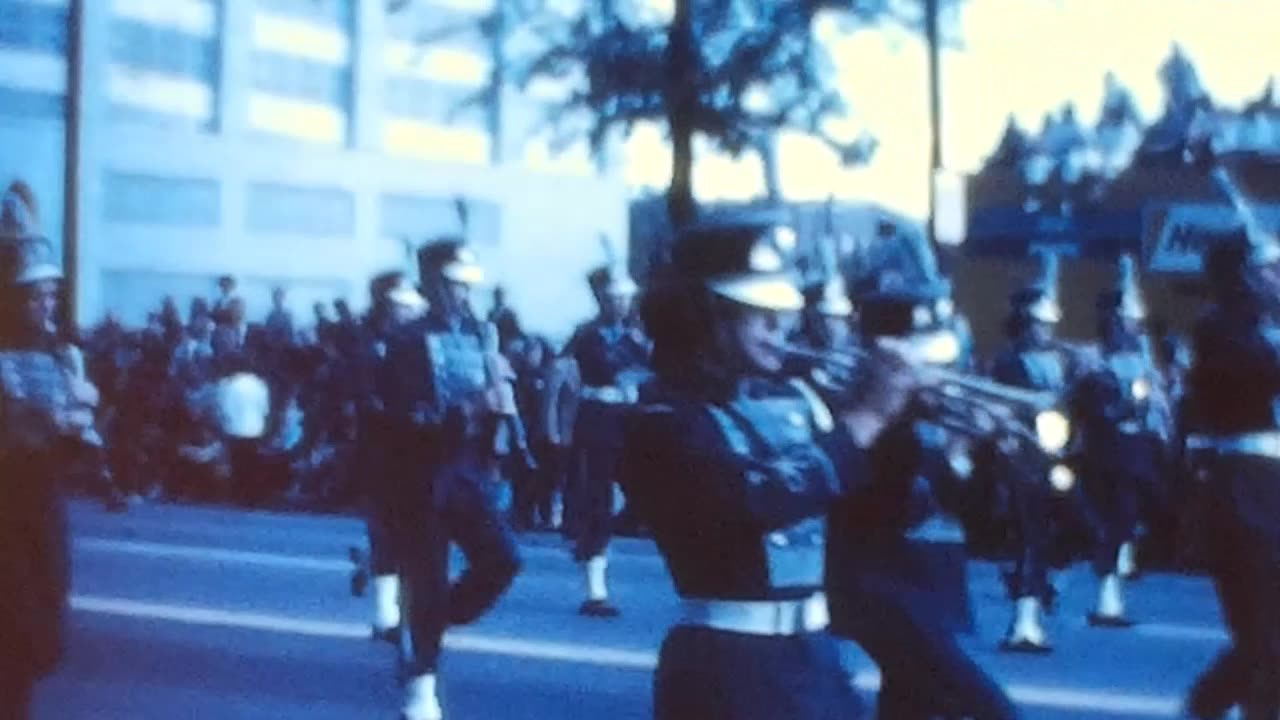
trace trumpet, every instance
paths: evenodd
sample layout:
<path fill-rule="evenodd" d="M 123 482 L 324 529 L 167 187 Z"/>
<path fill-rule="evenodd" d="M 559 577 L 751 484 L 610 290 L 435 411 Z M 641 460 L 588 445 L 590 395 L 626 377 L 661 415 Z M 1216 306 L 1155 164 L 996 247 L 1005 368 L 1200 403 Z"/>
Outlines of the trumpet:
<path fill-rule="evenodd" d="M 1031 391 L 967 374 L 913 362 L 912 367 L 922 382 L 916 393 L 916 401 L 930 412 L 930 420 L 960 434 L 979 437 L 1000 436 L 1029 441 L 1048 455 L 1058 456 L 1068 447 L 1072 431 L 1070 420 L 1060 409 L 1060 399 L 1055 393 Z M 863 363 L 878 361 L 871 353 L 856 347 L 843 351 L 825 351 L 789 344 L 779 344 L 777 349 L 792 357 L 819 363 L 836 370 L 840 376 L 852 378 Z"/>

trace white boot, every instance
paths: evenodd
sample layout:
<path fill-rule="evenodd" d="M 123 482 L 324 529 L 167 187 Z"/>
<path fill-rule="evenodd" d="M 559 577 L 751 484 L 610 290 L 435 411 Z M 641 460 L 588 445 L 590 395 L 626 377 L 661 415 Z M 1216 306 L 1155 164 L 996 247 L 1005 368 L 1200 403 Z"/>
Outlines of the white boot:
<path fill-rule="evenodd" d="M 607 574 L 608 560 L 603 556 L 596 556 L 589 559 L 584 565 L 584 575 L 586 592 L 588 600 L 601 601 L 608 599 L 607 583 Z"/>
<path fill-rule="evenodd" d="M 1116 568 L 1117 572 L 1121 578 L 1131 578 L 1137 573 L 1136 556 L 1135 548 L 1132 542 L 1124 542 L 1118 550 Z"/>
<path fill-rule="evenodd" d="M 400 594 L 400 585 L 398 575 L 377 575 L 373 581 L 373 628 L 375 632 L 382 633 L 397 628 L 401 623 Z"/>
<path fill-rule="evenodd" d="M 1021 597 L 1016 600 L 1014 617 L 1008 636 L 1002 646 L 1007 650 L 1029 652 L 1046 652 L 1050 649 L 1045 632 L 1041 623 L 1041 608 L 1039 600 L 1033 597 Z"/>
<path fill-rule="evenodd" d="M 442 720 L 443 713 L 436 694 L 436 677 L 433 673 L 410 678 L 405 687 L 405 696 L 402 708 L 402 720 Z"/>
<path fill-rule="evenodd" d="M 1126 617 L 1122 580 L 1116 573 L 1105 575 L 1100 584 L 1097 608 L 1088 618 L 1091 625 L 1105 627 L 1128 627 L 1133 624 Z"/>
<path fill-rule="evenodd" d="M 606 556 L 595 556 L 583 564 L 585 586 L 587 598 L 579 609 L 580 614 L 593 617 L 616 617 L 619 613 L 617 609 L 609 603 L 606 577 L 608 564 Z"/>

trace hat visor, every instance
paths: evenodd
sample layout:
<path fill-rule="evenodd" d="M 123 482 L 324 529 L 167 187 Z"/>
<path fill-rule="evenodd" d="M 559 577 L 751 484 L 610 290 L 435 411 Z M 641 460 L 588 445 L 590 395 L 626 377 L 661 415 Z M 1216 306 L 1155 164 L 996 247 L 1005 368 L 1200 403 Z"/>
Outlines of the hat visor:
<path fill-rule="evenodd" d="M 1141 304 L 1135 303 L 1125 303 L 1119 309 L 1120 316 L 1126 319 L 1142 321 L 1146 318 L 1145 308 Z"/>
<path fill-rule="evenodd" d="M 756 308 L 781 312 L 802 310 L 805 304 L 803 295 L 789 276 L 780 274 L 750 274 L 713 280 L 708 283 L 708 287 L 716 294 L 739 303 Z"/>
<path fill-rule="evenodd" d="M 1045 299 L 1041 299 L 1029 306 L 1027 310 L 1028 316 L 1037 321 L 1049 324 L 1056 324 L 1060 322 L 1062 318 L 1061 309 L 1056 302 Z"/>
<path fill-rule="evenodd" d="M 926 363 L 938 365 L 945 365 L 953 363 L 961 357 L 963 350 L 959 337 L 952 330 L 942 330 L 920 335 L 913 339 L 913 344 L 918 353 L 919 359 Z"/>
<path fill-rule="evenodd" d="M 25 269 L 15 278 L 14 283 L 20 285 L 27 285 L 45 281 L 55 280 L 60 281 L 64 279 L 63 274 L 59 268 L 51 264 L 39 264 Z"/>
<path fill-rule="evenodd" d="M 613 296 L 633 296 L 638 290 L 638 286 L 632 281 L 628 279 L 616 279 L 605 285 L 601 288 L 601 292 L 606 295 Z"/>
<path fill-rule="evenodd" d="M 455 282 L 468 285 L 477 285 L 483 283 L 485 279 L 483 268 L 476 264 L 453 262 L 442 266 L 441 275 L 446 279 Z"/>
<path fill-rule="evenodd" d="M 403 287 L 394 289 L 387 293 L 386 297 L 393 304 L 410 309 L 420 309 L 426 306 L 426 302 L 422 295 L 412 288 Z"/>
<path fill-rule="evenodd" d="M 834 297 L 823 297 L 816 306 L 818 312 L 823 315 L 831 317 L 848 317 L 852 316 L 854 309 L 851 301 L 847 297 L 839 296 Z"/>

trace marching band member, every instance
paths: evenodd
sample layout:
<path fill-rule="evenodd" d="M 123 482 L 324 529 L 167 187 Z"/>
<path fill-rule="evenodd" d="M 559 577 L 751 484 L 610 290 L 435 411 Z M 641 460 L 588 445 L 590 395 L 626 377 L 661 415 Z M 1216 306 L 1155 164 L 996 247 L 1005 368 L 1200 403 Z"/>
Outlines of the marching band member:
<path fill-rule="evenodd" d="M 1098 363 L 1079 383 L 1074 404 L 1083 436 L 1084 462 L 1082 490 L 1094 537 L 1093 568 L 1100 582 L 1097 605 L 1087 618 L 1092 626 L 1127 627 L 1133 623 L 1126 617 L 1122 581 L 1136 572 L 1134 548 L 1141 518 L 1152 517 L 1164 505 L 1157 499 L 1163 494 L 1165 447 L 1171 433 L 1171 417 L 1165 399 L 1163 381 L 1141 327 L 1146 315 L 1136 280 L 1132 257 L 1125 256 L 1119 260 L 1116 289 L 1102 293 L 1098 302 Z"/>
<path fill-rule="evenodd" d="M 837 505 L 830 516 L 826 589 L 832 606 L 832 632 L 857 642 L 878 665 L 882 677 L 876 713 L 885 720 L 929 720 L 936 717 L 969 717 L 981 720 L 1006 720 L 1018 714 L 1000 687 L 961 647 L 955 635 L 972 629 L 964 529 L 958 520 L 973 500 L 967 496 L 968 465 L 963 449 L 968 438 L 957 438 L 934 419 L 928 406 L 915 402 L 883 432 L 869 452 L 870 481 Z M 873 345 L 883 337 L 903 343 L 931 367 L 953 367 L 965 365 L 963 327 L 950 311 L 950 287 L 943 277 L 912 284 L 883 282 L 855 296 L 862 344 Z"/>
<path fill-rule="evenodd" d="M 1053 536 L 1049 478 L 1039 477 L 1040 467 L 1028 468 L 998 457 L 996 471 L 1003 476 L 1004 486 L 1011 489 L 1011 511 L 1016 555 L 1013 569 L 1006 577 L 1009 592 L 1015 603 L 1014 617 L 1001 648 L 1011 652 L 1046 653 L 1052 649 L 1042 623 L 1042 609 L 1054 599 L 1055 592 L 1049 580 L 1049 558 Z M 1053 337 L 1054 329 L 1062 317 L 1057 295 L 1057 257 L 1044 253 L 1040 258 L 1040 272 L 1033 282 L 1015 292 L 1010 298 L 1011 312 L 1005 324 L 1010 345 L 995 358 L 990 375 L 998 382 L 1016 387 L 1039 391 L 1064 392 L 1076 371 L 1073 359 Z M 1033 472 L 1037 477 L 1024 477 Z"/>
<path fill-rule="evenodd" d="M 58 320 L 62 276 L 51 244 L 35 230 L 35 208 L 26 186 L 17 184 L 0 200 L 0 422 L 0 584 L 0 716 L 17 720 L 28 717 L 30 696 L 37 682 L 55 669 L 61 658 L 70 570 L 67 521 L 62 486 L 69 469 L 67 464 L 81 446 L 101 444 L 92 423 L 98 392 L 83 376 L 77 350 L 64 343 Z"/>
<path fill-rule="evenodd" d="M 872 366 L 862 385 L 864 401 L 837 418 L 810 387 L 782 376 L 784 352 L 780 347 L 803 300 L 779 253 L 791 229 L 747 218 L 710 222 L 687 229 L 676 242 L 671 263 L 643 300 L 644 323 L 654 337 L 654 386 L 646 389 L 646 404 L 629 419 L 622 469 L 624 488 L 656 540 L 684 604 L 684 620 L 669 632 L 661 650 L 655 681 L 655 717 L 664 720 L 802 720 L 859 718 L 860 706 L 830 635 L 823 585 L 826 514 L 834 502 L 865 480 L 863 453 L 904 402 L 911 380 L 889 361 Z"/>
<path fill-rule="evenodd" d="M 469 303 L 471 288 L 483 280 L 483 271 L 462 241 L 449 239 L 423 246 L 418 255 L 422 290 L 430 306 L 423 318 L 407 324 L 387 340 L 385 361 L 379 364 L 377 383 L 381 403 L 392 426 L 390 444 L 402 476 L 395 478 L 392 541 L 400 576 L 406 630 L 404 720 L 437 720 L 443 716 L 437 693 L 437 672 L 443 634 L 448 627 L 473 622 L 490 609 L 510 586 L 520 566 L 514 537 L 497 505 L 498 482 L 494 440 L 511 391 L 495 373 L 496 330 L 475 318 Z M 449 546 L 457 542 L 468 564 L 460 579 L 449 583 Z"/>
<path fill-rule="evenodd" d="M 589 273 L 588 282 L 599 309 L 597 317 L 577 329 L 561 354 L 576 364 L 580 398 L 571 438 L 572 445 L 565 497 L 565 534 L 575 542 L 574 559 L 583 567 L 586 597 L 578 612 L 587 617 L 614 617 L 620 613 L 609 600 L 607 584 L 607 550 L 614 520 L 614 502 L 622 440 L 622 416 L 639 399 L 638 388 L 648 372 L 649 340 L 633 321 L 631 305 L 637 286 L 618 262 L 611 262 Z"/>
<path fill-rule="evenodd" d="M 372 582 L 372 629 L 373 637 L 399 645 L 401 625 L 400 577 L 391 536 L 393 525 L 398 466 L 392 454 L 390 441 L 394 430 L 376 386 L 377 368 L 387 355 L 387 343 L 396 332 L 422 315 L 426 309 L 426 302 L 401 271 L 378 274 L 370 283 L 371 306 L 362 328 L 359 353 L 353 364 L 357 378 L 357 463 L 364 497 L 369 549 L 367 561 L 357 555 L 357 574 L 353 581 L 353 593 L 363 596 L 365 583 Z"/>
<path fill-rule="evenodd" d="M 1187 449 L 1197 455 L 1206 486 L 1204 513 L 1209 564 L 1232 640 L 1230 648 L 1200 677 L 1190 695 L 1189 710 L 1195 718 L 1219 718 L 1233 705 L 1241 706 L 1245 720 L 1272 720 L 1280 715 L 1280 547 L 1280 355 L 1280 243 L 1272 235 L 1244 232 L 1210 249 L 1205 267 L 1215 304 L 1196 326 L 1184 415 L 1188 428 Z"/>

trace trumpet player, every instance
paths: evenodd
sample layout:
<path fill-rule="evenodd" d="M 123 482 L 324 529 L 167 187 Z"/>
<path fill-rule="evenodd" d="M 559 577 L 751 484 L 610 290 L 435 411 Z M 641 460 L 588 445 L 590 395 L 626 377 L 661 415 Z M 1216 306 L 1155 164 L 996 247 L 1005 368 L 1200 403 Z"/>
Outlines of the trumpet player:
<path fill-rule="evenodd" d="M 870 366 L 856 394 L 860 399 L 837 416 L 808 385 L 785 377 L 783 342 L 804 300 L 779 251 L 795 239 L 791 229 L 766 219 L 728 218 L 687 228 L 675 243 L 671 262 L 653 281 L 643 300 L 643 319 L 653 338 L 655 380 L 646 391 L 647 402 L 628 419 L 622 476 L 626 493 L 653 534 L 683 602 L 683 620 L 668 633 L 660 653 L 654 685 L 654 715 L 660 720 L 809 720 L 862 717 L 861 707 L 827 629 L 829 618 L 823 586 L 827 512 L 835 501 L 866 481 L 863 453 L 904 403 L 912 380 L 888 359 Z"/>
<path fill-rule="evenodd" d="M 1098 297 L 1098 360 L 1077 386 L 1075 405 L 1083 440 L 1083 494 L 1093 542 L 1093 569 L 1099 580 L 1097 604 L 1087 619 L 1092 626 L 1124 628 L 1132 624 L 1126 615 L 1122 582 L 1136 574 L 1135 549 L 1138 528 L 1143 518 L 1155 519 L 1163 507 L 1164 460 L 1171 431 L 1171 418 L 1161 374 L 1156 367 L 1142 325 L 1146 316 L 1132 257 L 1124 256 L 1118 260 L 1116 286 Z"/>
<path fill-rule="evenodd" d="M 1046 653 L 1053 650 L 1041 619 L 1044 609 L 1054 598 L 1055 592 L 1049 580 L 1049 565 L 1054 535 L 1052 527 L 1054 495 L 1050 484 L 1058 475 L 1045 476 L 1047 469 L 1037 464 L 1024 464 L 997 454 L 995 471 L 1010 491 L 1009 521 L 1012 525 L 1015 560 L 1012 571 L 1006 574 L 1008 589 L 1015 605 L 1014 616 L 1001 647 L 1007 652 Z M 1064 392 L 1077 370 L 1070 354 L 1054 340 L 1054 331 L 1061 318 L 1061 308 L 1057 296 L 1057 256 L 1041 253 L 1038 277 L 1010 297 L 1011 311 L 1004 326 L 1010 345 L 995 358 L 990 374 L 997 382 L 1037 391 Z"/>
<path fill-rule="evenodd" d="M 969 470 L 961 443 L 938 423 L 922 403 L 914 403 L 882 433 L 869 452 L 870 481 L 839 504 L 831 514 L 826 587 L 832 609 L 832 632 L 856 641 L 879 666 L 882 680 L 877 703 L 878 716 L 887 720 L 927 720 L 937 717 L 970 717 L 982 720 L 1004 720 L 1018 715 L 999 685 L 961 649 L 955 634 L 971 629 L 964 530 L 960 524 Z M 949 309 L 950 293 L 944 279 L 913 287 L 885 285 L 857 296 L 860 338 L 869 347 L 882 338 L 894 338 L 911 348 L 929 366 L 952 367 L 964 364 L 961 338 L 951 335 L 956 327 Z M 927 668 L 928 682 L 921 682 L 921 671 Z"/>

